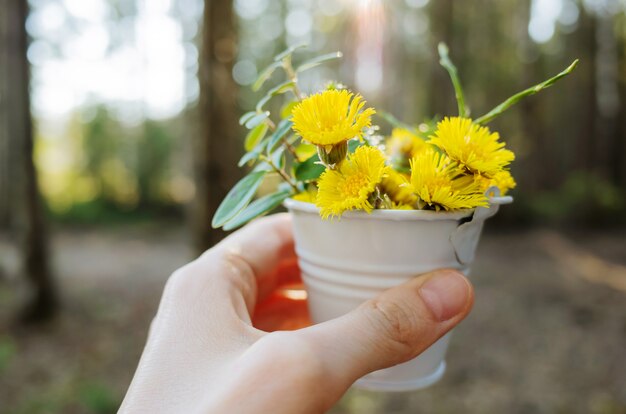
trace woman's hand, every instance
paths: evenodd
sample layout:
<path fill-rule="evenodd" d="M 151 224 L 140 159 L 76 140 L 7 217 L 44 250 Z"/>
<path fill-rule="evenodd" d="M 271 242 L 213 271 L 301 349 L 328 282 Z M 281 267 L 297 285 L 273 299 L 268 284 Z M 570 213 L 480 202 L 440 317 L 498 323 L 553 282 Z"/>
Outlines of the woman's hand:
<path fill-rule="evenodd" d="M 473 291 L 467 279 L 454 270 L 443 270 L 420 276 L 405 284 L 389 290 L 342 317 L 309 327 L 305 301 L 292 299 L 295 291 L 284 288 L 299 282 L 299 271 L 294 250 L 290 218 L 286 215 L 275 215 L 251 223 L 173 274 L 167 283 L 139 365 L 121 408 L 121 413 L 322 413 L 338 401 L 355 380 L 368 373 L 412 359 L 461 321 L 470 311 L 473 301 Z"/>

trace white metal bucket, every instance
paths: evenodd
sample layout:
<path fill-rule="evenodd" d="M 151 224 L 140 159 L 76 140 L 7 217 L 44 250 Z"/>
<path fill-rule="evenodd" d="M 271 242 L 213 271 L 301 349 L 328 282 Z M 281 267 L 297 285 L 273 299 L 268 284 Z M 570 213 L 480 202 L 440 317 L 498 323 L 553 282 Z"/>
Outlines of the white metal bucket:
<path fill-rule="evenodd" d="M 309 308 L 313 322 L 318 323 L 338 317 L 352 310 L 367 300 L 375 297 L 385 290 L 403 283 L 420 274 L 442 268 L 455 268 L 468 275 L 484 220 L 497 212 L 499 205 L 513 201 L 510 197 L 492 197 L 490 208 L 481 208 L 456 212 L 442 212 L 407 210 L 376 210 L 369 214 L 362 212 L 346 212 L 340 219 L 322 220 L 316 207 L 312 204 L 289 199 L 284 203 L 292 215 L 296 248 L 304 284 L 308 293 Z M 445 371 L 445 355 L 450 337 L 449 332 L 414 360 L 372 373 L 358 380 L 355 386 L 366 389 L 382 391 L 407 391 L 427 387 L 440 379 Z"/>

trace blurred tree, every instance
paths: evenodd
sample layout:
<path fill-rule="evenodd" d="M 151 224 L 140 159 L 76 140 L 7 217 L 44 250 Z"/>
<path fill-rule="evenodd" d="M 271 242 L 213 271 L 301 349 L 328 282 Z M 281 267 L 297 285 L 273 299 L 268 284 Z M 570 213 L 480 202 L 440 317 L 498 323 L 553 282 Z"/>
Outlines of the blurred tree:
<path fill-rule="evenodd" d="M 431 25 L 432 49 L 436 50 L 438 42 L 443 42 L 453 47 L 452 51 L 455 60 L 459 51 L 455 46 L 458 42 L 456 42 L 453 36 L 454 24 L 454 8 L 459 3 L 455 3 L 451 0 L 441 0 L 434 2 L 430 2 L 430 21 L 435 23 Z M 455 106 L 454 101 L 449 98 L 454 94 L 447 74 L 438 63 L 438 59 L 434 55 L 431 64 L 431 82 L 429 83 L 428 98 L 428 106 L 429 112 L 432 116 L 437 115 L 454 113 Z"/>
<path fill-rule="evenodd" d="M 237 108 L 236 103 L 237 89 L 232 77 L 232 69 L 236 55 L 237 42 L 232 0 L 206 1 L 203 18 L 202 47 L 199 68 L 200 95 L 199 114 L 201 122 L 201 132 L 197 134 L 194 143 L 194 169 L 196 184 L 196 195 L 191 217 L 195 248 L 199 251 L 205 250 L 223 237 L 223 231 L 211 229 L 210 224 L 213 215 L 222 200 L 236 181 L 240 173 L 237 167 L 237 156 L 240 151 L 237 136 Z"/>
<path fill-rule="evenodd" d="M 14 153 L 12 148 L 15 144 L 15 140 L 10 139 L 9 134 L 9 124 L 1 117 L 2 121 L 0 123 L 0 230 L 7 230 L 9 225 L 11 208 L 9 202 L 14 184 L 10 178 L 11 171 L 15 170 L 15 160 L 9 155 Z M 9 94 L 10 82 L 8 72 L 9 68 L 3 63 L 9 61 L 10 52 L 8 47 L 4 47 L 10 42 L 10 37 L 8 19 L 7 13 L 0 13 L 0 61 L 5 65 L 0 67 L 0 117 L 8 113 L 10 105 L 9 98 Z M 0 4 L 4 11 L 7 1 L 3 0 Z"/>
<path fill-rule="evenodd" d="M 146 209 L 155 208 L 163 204 L 161 187 L 170 172 L 170 155 L 173 151 L 171 138 L 164 126 L 155 121 L 147 120 L 144 124 L 142 130 L 142 134 L 139 138 L 138 148 L 139 147 L 137 164 L 137 176 L 139 196 L 139 207 Z"/>
<path fill-rule="evenodd" d="M 620 13 L 615 18 L 615 26 L 617 46 L 617 79 L 619 94 L 620 110 L 617 116 L 618 125 L 615 131 L 613 155 L 613 160 L 615 181 L 618 188 L 626 188 L 626 162 L 623 161 L 626 159 L 626 13 Z"/>
<path fill-rule="evenodd" d="M 0 49 L 3 54 L 0 69 L 0 136 L 3 157 L 2 178 L 0 184 L 4 219 L 10 218 L 11 229 L 16 234 L 22 255 L 22 270 L 33 291 L 32 299 L 25 309 L 24 316 L 28 322 L 50 318 L 57 308 L 57 297 L 49 265 L 49 261 L 46 226 L 38 188 L 38 182 L 33 159 L 33 133 L 30 109 L 29 86 L 29 66 L 26 55 L 28 41 L 25 24 L 28 13 L 28 2 L 21 0 L 0 0 Z"/>

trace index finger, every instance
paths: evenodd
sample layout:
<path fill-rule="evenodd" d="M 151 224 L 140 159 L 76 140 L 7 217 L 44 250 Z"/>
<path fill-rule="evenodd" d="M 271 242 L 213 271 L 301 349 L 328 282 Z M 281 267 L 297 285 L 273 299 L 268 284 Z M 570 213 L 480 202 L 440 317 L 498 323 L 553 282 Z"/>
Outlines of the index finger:
<path fill-rule="evenodd" d="M 279 278 L 290 278 L 296 276 L 284 272 L 292 273 L 297 270 L 293 236 L 291 220 L 289 214 L 278 214 L 256 220 L 231 235 L 200 257 L 197 262 L 209 266 L 214 266 L 216 255 L 220 264 L 219 276 L 227 279 L 235 284 L 243 295 L 249 312 L 254 308 L 257 297 L 263 297 L 273 290 L 277 283 Z"/>

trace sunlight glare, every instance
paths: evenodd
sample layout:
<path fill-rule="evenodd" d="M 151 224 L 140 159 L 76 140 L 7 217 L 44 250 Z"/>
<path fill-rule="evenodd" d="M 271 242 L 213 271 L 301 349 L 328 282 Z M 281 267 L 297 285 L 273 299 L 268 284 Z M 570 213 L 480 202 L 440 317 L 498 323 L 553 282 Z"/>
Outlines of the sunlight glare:
<path fill-rule="evenodd" d="M 63 0 L 63 4 L 68 12 L 75 17 L 92 22 L 100 21 L 107 18 L 109 14 L 109 8 L 107 3 L 102 0 Z"/>
<path fill-rule="evenodd" d="M 528 27 L 529 34 L 534 41 L 538 43 L 545 43 L 552 39 L 555 32 L 557 19 L 559 18 L 563 5 L 563 0 L 533 0 L 531 7 L 531 18 Z"/>
<path fill-rule="evenodd" d="M 384 6 L 381 0 L 359 0 L 355 18 L 357 43 L 356 54 L 356 82 L 358 89 L 371 95 L 376 95 L 381 89 L 383 82 L 383 53 L 384 31 Z"/>

